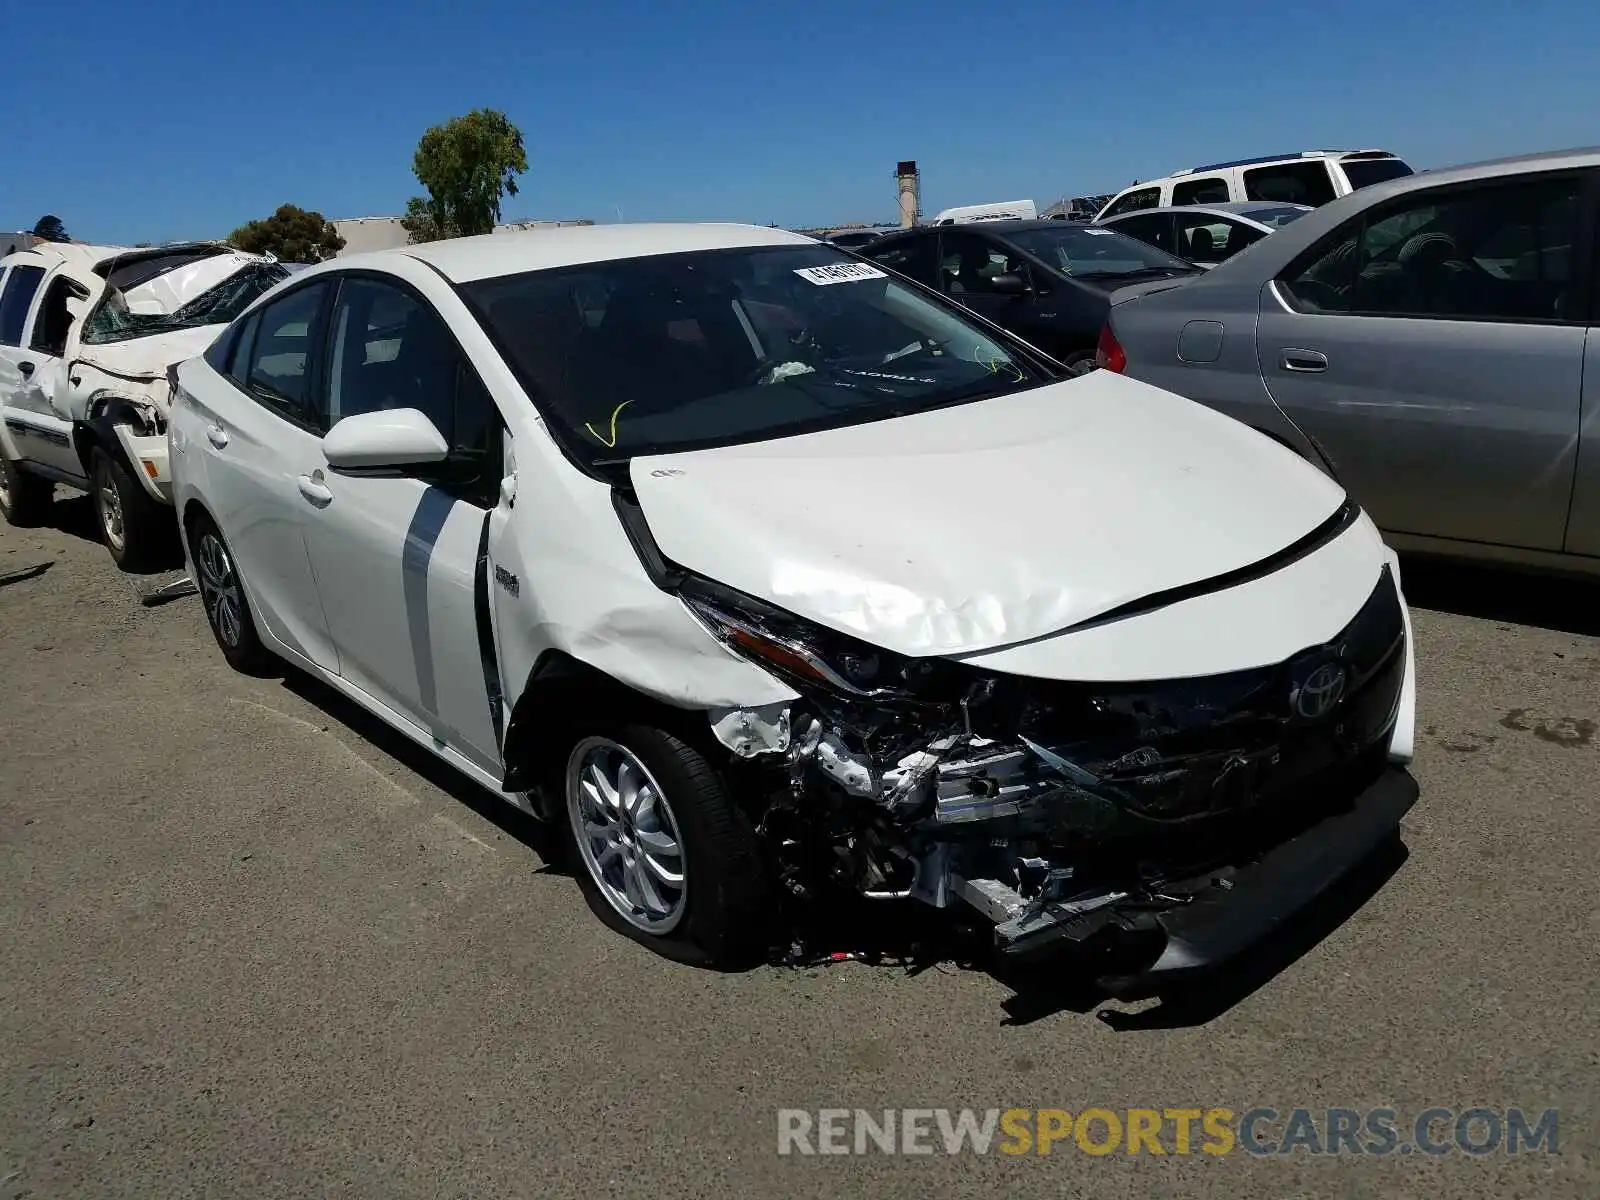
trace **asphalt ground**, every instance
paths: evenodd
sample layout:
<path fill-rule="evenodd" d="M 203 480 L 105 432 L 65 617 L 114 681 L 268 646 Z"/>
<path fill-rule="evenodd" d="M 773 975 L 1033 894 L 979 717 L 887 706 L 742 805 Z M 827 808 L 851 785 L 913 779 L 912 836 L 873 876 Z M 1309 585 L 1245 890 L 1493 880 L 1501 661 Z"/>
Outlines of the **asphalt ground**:
<path fill-rule="evenodd" d="M 1130 1006 L 1094 996 L 1061 972 L 1015 980 L 953 961 L 914 971 L 862 963 L 717 974 L 665 962 L 600 927 L 561 865 L 547 865 L 541 831 L 307 678 L 247 679 L 226 669 L 193 598 L 147 608 L 93 538 L 86 500 L 58 500 L 52 527 L 0 534 L 0 1196 L 865 1196 L 1313 1197 L 1599 1196 L 1600 914 L 1595 885 L 1600 826 L 1600 587 L 1408 563 L 1406 579 L 1420 657 L 1419 803 L 1404 823 L 1404 852 L 1380 856 L 1289 931 L 1211 986 Z M 945 1153 L 845 1154 L 779 1154 L 779 1111 L 832 1109 L 1065 1109 L 1067 1128 L 1091 1106 L 1130 1120 L 1127 1109 L 1276 1110 L 1254 1130 L 1271 1146 L 1306 1108 L 1327 1134 L 1327 1108 L 1392 1109 L 1402 1144 L 1425 1109 L 1557 1110 L 1556 1153 L 1363 1153 L 1232 1153 L 1176 1152 L 1174 1117 L 1152 1150 L 1087 1153 L 1070 1132 L 1044 1153 Z M 859 950 L 876 932 L 842 921 L 836 948 Z M 1103 1145 L 1110 1126 L 1098 1118 L 1084 1144 Z M 1448 1147 L 1452 1122 L 1429 1126 Z"/>

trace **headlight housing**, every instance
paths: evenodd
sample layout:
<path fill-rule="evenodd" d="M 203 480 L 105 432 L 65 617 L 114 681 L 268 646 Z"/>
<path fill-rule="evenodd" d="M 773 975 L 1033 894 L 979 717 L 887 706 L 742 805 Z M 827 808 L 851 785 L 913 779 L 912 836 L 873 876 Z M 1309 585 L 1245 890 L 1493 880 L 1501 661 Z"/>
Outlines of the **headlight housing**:
<path fill-rule="evenodd" d="M 760 665 L 804 694 L 826 693 L 833 698 L 849 698 L 886 703 L 944 704 L 957 702 L 972 680 L 969 673 L 945 659 L 905 657 L 821 626 L 713 581 L 686 575 L 677 590 L 682 601 L 710 632 L 736 653 Z"/>

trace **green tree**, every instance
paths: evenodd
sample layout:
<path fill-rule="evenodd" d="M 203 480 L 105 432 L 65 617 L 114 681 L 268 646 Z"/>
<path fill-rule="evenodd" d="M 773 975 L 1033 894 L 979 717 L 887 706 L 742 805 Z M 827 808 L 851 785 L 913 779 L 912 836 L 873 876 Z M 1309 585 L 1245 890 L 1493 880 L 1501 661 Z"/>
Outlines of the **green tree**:
<path fill-rule="evenodd" d="M 320 212 L 309 211 L 286 204 L 279 207 L 271 216 L 250 222 L 234 231 L 227 240 L 230 244 L 246 252 L 275 255 L 280 261 L 314 263 L 333 257 L 344 247 L 345 241 Z"/>
<path fill-rule="evenodd" d="M 516 177 L 528 169 L 522 133 L 500 110 L 478 109 L 428 129 L 421 138 L 413 160 L 413 171 L 429 195 L 410 199 L 403 222 L 412 243 L 491 232 L 500 218 L 502 196 L 518 194 Z"/>

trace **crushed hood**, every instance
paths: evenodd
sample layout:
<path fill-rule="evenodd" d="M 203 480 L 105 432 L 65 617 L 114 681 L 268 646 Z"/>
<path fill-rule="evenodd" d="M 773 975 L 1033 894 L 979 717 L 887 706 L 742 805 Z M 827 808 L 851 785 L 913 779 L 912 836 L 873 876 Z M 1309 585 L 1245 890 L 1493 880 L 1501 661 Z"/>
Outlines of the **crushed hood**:
<path fill-rule="evenodd" d="M 1101 370 L 1081 378 L 999 398 L 813 434 L 711 450 L 634 458 L 630 476 L 646 520 L 664 556 L 684 567 L 835 630 L 906 655 L 952 655 L 1005 646 L 1051 634 L 1154 593 L 1196 583 L 1259 562 L 1309 534 L 1338 510 L 1345 496 L 1337 485 L 1286 448 L 1221 414 L 1137 381 Z"/>
<path fill-rule="evenodd" d="M 74 359 L 121 378 L 140 380 L 160 380 L 165 378 L 167 367 L 200 355 L 210 346 L 225 326 L 207 325 L 180 329 L 147 336 L 100 344 L 81 345 Z"/>

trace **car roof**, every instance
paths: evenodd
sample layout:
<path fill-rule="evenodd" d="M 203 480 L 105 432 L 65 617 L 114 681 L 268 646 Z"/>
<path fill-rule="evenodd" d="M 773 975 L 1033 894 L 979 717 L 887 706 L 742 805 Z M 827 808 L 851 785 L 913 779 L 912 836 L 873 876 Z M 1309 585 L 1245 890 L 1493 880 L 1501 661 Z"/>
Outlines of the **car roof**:
<path fill-rule="evenodd" d="M 923 225 L 910 229 L 893 231 L 880 241 L 911 235 L 928 235 L 947 232 L 979 233 L 987 232 L 1002 236 L 1021 231 L 1068 228 L 1090 228 L 1090 222 L 1047 218 L 1021 220 L 1017 219 L 988 220 L 946 225 Z"/>
<path fill-rule="evenodd" d="M 1132 210 L 1105 219 L 1103 224 L 1112 225 L 1133 217 L 1142 215 L 1201 212 L 1227 216 L 1250 218 L 1256 213 L 1266 211 L 1280 211 L 1284 209 L 1298 209 L 1311 212 L 1311 206 L 1290 202 L 1260 201 L 1241 201 L 1237 202 L 1220 202 L 1209 204 L 1173 205 L 1151 207 Z"/>
<path fill-rule="evenodd" d="M 379 266 L 400 254 L 426 262 L 454 283 L 463 283 L 539 270 L 641 257 L 708 250 L 778 246 L 818 246 L 818 240 L 781 229 L 732 223 L 638 223 L 537 229 L 465 237 L 341 257 L 333 261 L 340 267 Z"/>

